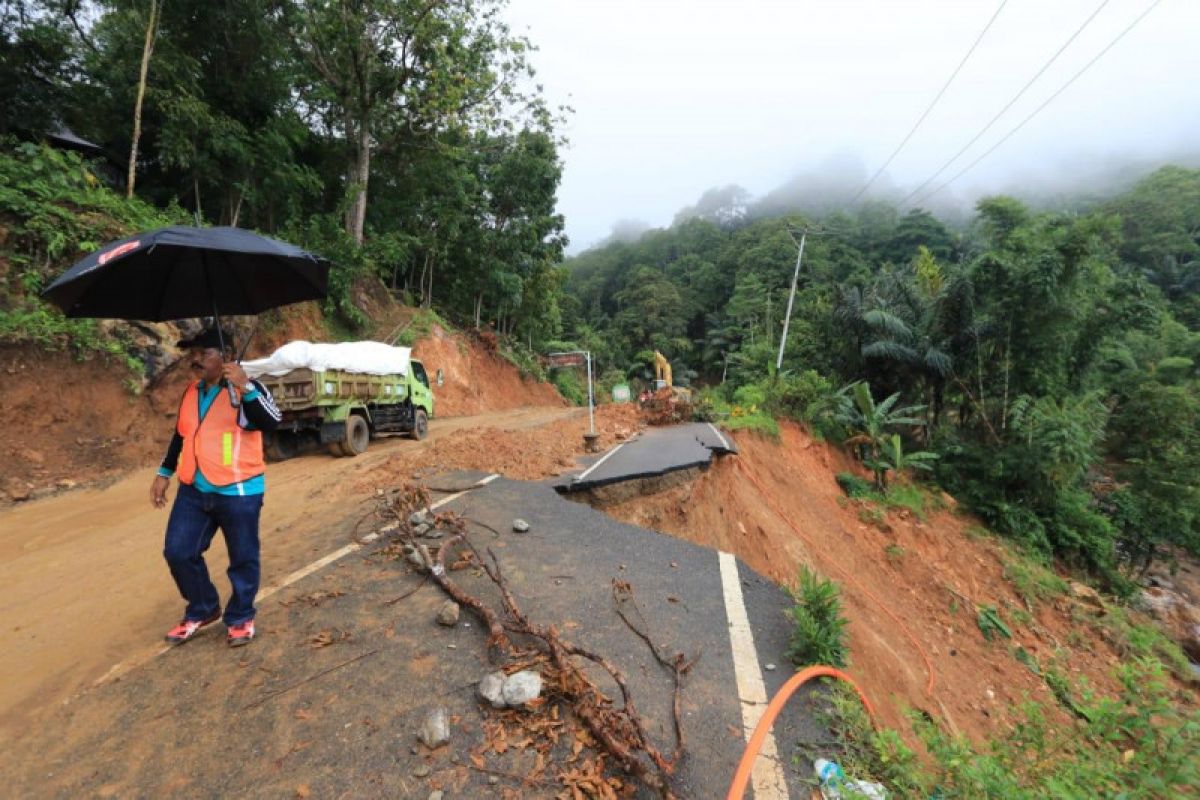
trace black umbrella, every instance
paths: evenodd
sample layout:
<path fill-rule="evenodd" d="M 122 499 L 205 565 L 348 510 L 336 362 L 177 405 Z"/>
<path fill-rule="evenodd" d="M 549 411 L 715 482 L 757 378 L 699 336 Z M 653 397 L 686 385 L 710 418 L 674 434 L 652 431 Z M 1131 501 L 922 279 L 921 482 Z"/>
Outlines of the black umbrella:
<path fill-rule="evenodd" d="M 324 298 L 327 292 L 329 262 L 300 248 L 238 228 L 172 226 L 131 236 L 109 245 L 79 261 L 44 291 L 42 296 L 59 307 L 68 317 L 160 321 L 212 315 L 252 315 L 291 303 Z"/>

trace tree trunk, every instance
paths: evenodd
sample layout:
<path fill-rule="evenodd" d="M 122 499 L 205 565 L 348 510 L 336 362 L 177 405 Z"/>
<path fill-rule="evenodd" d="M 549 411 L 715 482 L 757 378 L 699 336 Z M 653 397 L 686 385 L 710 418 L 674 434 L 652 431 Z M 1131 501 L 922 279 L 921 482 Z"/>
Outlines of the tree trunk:
<path fill-rule="evenodd" d="M 481 290 L 476 296 L 475 301 L 474 320 L 475 328 L 478 332 L 481 326 L 481 319 L 483 299 L 483 294 Z"/>
<path fill-rule="evenodd" d="M 141 118 L 148 73 L 148 68 L 155 40 L 162 0 L 151 0 L 149 18 L 146 31 L 134 112 L 134 121 L 127 177 L 127 198 L 133 198 L 135 188 L 137 155 L 141 131 Z"/>
<path fill-rule="evenodd" d="M 427 287 L 424 300 L 424 304 L 426 308 L 432 308 L 432 294 L 434 282 L 434 272 L 436 265 L 436 260 L 431 253 L 428 274 Z"/>
<path fill-rule="evenodd" d="M 241 209 L 244 196 L 240 191 L 237 191 L 236 195 L 236 200 L 233 207 L 230 223 L 230 227 L 238 227 Z"/>
<path fill-rule="evenodd" d="M 355 148 L 355 157 L 350 169 L 350 183 L 353 199 L 346 212 L 345 220 L 347 233 L 352 236 L 357 244 L 361 245 L 363 241 L 370 163 L 370 131 L 368 122 L 365 118 L 358 121 Z"/>

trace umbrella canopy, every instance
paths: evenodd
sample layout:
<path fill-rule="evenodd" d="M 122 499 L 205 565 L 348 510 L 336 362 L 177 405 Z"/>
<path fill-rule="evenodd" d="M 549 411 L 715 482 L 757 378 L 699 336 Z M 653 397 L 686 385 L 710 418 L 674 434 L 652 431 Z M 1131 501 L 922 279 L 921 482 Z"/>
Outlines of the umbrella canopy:
<path fill-rule="evenodd" d="M 63 310 L 68 317 L 160 321 L 212 315 L 252 315 L 291 303 L 324 298 L 327 292 L 329 262 L 300 248 L 238 228 L 172 226 L 131 236 L 109 245 L 79 261 L 44 291 L 42 296 Z"/>

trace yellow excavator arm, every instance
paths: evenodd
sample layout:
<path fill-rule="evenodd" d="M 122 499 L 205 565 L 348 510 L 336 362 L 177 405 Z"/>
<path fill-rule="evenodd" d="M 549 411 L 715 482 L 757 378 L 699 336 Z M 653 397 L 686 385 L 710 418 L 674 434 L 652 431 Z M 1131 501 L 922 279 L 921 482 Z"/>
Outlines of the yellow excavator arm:
<path fill-rule="evenodd" d="M 656 376 L 656 388 L 672 387 L 673 383 L 671 366 L 667 359 L 659 352 L 655 350 Z"/>

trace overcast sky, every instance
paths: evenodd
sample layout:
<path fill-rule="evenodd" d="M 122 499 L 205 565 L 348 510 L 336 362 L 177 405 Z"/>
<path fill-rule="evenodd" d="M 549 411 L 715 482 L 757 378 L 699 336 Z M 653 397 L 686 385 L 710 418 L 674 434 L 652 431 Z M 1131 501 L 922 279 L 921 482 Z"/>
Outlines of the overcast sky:
<path fill-rule="evenodd" d="M 507 15 L 514 32 L 526 34 L 541 50 L 532 57 L 549 100 L 575 107 L 564 131 L 569 140 L 559 201 L 575 253 L 605 237 L 619 220 L 635 219 L 660 228 L 710 187 L 735 183 L 758 198 L 801 173 L 833 167 L 852 175 L 848 195 L 878 169 L 913 126 L 1000 6 L 999 0 L 513 0 Z M 1147 17 L 1007 142 L 937 197 L 954 198 L 1082 175 L 1128 159 L 1197 161 L 1200 150 L 1200 0 L 1162 0 Z M 903 194 L 917 187 L 975 135 L 1059 49 L 1104 0 L 1009 0 L 944 96 L 877 185 Z M 1110 0 L 1072 44 L 990 131 L 929 188 L 953 176 L 1040 106 L 1154 2 L 1150 0 Z"/>

